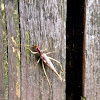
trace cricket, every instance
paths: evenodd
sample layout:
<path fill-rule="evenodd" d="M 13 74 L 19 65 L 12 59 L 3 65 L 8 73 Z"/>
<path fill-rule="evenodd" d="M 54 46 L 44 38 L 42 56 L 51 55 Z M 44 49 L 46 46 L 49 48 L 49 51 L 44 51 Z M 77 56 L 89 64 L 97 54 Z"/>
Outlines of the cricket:
<path fill-rule="evenodd" d="M 63 78 L 62 80 L 61 73 L 63 72 L 63 68 L 60 62 L 59 61 L 47 56 L 47 54 L 49 54 L 53 52 L 43 53 L 45 52 L 42 52 L 46 50 L 42 50 L 36 45 L 32 45 L 32 48 L 33 46 L 36 50 L 36 52 L 34 52 L 29 48 L 25 48 L 27 49 L 33 54 L 37 54 L 38 53 L 40 57 L 37 62 L 34 68 L 33 69 L 35 68 L 40 61 L 41 59 L 42 61 L 42 65 L 44 73 L 47 79 L 48 83 L 51 89 L 51 85 L 47 75 L 46 72 L 44 65 L 44 64 L 52 70 L 57 76 L 62 83 Z M 52 62 L 50 61 L 52 60 L 58 63 L 59 63 L 59 64 L 61 68 L 60 74 L 59 75 L 55 68 Z M 18 56 L 19 56 L 19 52 L 16 48 L 15 50 L 13 46 L 12 48 L 14 52 L 17 52 Z M 16 45 L 16 40 L 15 42 L 14 37 L 11 37 L 13 43 Z M 21 57 L 19 57 L 19 58 L 20 58 Z"/>

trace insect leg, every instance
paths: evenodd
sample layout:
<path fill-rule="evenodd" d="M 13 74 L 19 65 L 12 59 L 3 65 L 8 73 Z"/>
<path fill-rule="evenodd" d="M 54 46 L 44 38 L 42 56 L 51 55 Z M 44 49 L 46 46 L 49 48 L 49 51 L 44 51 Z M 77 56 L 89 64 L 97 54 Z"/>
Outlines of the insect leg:
<path fill-rule="evenodd" d="M 52 52 L 45 53 L 45 54 L 49 54 L 54 52 L 56 51 L 52 51 Z"/>
<path fill-rule="evenodd" d="M 25 49 L 28 49 L 31 53 L 36 54 L 39 52 L 34 52 L 28 48 Z"/>
<path fill-rule="evenodd" d="M 43 48 L 45 49 L 40 51 L 44 51 L 48 49 L 44 47 L 42 42 L 42 48 Z"/>
<path fill-rule="evenodd" d="M 45 70 L 43 61 L 42 60 L 42 65 L 44 73 L 47 79 L 48 83 L 51 89 L 51 85 L 47 75 Z"/>
<path fill-rule="evenodd" d="M 35 69 L 40 60 L 40 58 L 39 58 L 36 64 L 33 69 Z"/>
<path fill-rule="evenodd" d="M 40 50 L 43 51 L 48 50 L 45 48 L 44 50 Z"/>

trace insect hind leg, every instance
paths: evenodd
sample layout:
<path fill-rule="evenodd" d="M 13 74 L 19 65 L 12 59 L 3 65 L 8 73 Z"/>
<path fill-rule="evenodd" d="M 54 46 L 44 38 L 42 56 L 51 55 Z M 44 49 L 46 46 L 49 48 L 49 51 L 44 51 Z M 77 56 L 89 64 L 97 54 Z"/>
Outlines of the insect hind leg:
<path fill-rule="evenodd" d="M 51 89 L 51 85 L 47 75 L 45 70 L 43 61 L 42 60 L 42 65 L 44 73 L 47 79 L 48 83 Z"/>
<path fill-rule="evenodd" d="M 63 68 L 60 62 L 59 61 L 54 59 L 50 57 L 47 57 L 50 59 L 57 62 L 58 63 L 59 63 L 61 69 L 60 74 L 60 76 L 63 71 Z"/>

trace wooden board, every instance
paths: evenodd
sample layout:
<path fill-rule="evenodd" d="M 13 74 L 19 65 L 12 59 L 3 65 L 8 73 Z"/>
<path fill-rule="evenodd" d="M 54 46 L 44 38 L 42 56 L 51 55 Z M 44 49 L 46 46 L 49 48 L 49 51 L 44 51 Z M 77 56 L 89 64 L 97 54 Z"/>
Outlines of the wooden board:
<path fill-rule="evenodd" d="M 85 40 L 86 45 L 85 46 L 85 94 L 86 100 L 100 100 L 100 1 L 98 0 L 87 0 L 86 3 L 86 23 Z"/>
<path fill-rule="evenodd" d="M 66 25 L 65 24 L 66 20 L 65 16 L 66 12 L 66 1 L 54 1 L 50 0 L 44 1 L 35 0 L 31 1 L 24 1 L 20 0 L 19 6 L 20 12 L 20 22 L 21 38 L 21 42 L 22 44 L 26 44 L 27 38 L 26 39 L 27 31 L 30 37 L 30 45 L 33 45 L 33 41 L 35 41 L 38 46 L 42 49 L 42 44 L 48 50 L 45 52 L 49 52 L 55 50 L 56 52 L 52 54 L 48 55 L 56 59 L 62 63 L 64 71 L 65 71 L 66 67 L 65 65 L 66 43 L 66 38 L 65 29 Z M 21 75 L 22 83 L 21 81 L 22 89 L 24 90 L 21 90 L 22 96 L 21 94 L 21 99 L 30 100 L 65 100 L 66 96 L 65 95 L 65 89 L 66 87 L 65 82 L 61 82 L 58 78 L 50 69 L 45 66 L 47 74 L 52 85 L 52 89 L 50 89 L 46 78 L 43 71 L 41 64 L 38 64 L 36 68 L 36 69 L 33 70 L 34 67 L 37 61 L 35 55 L 31 54 L 30 57 L 30 62 L 28 65 L 27 58 L 28 60 L 26 53 L 25 55 L 26 49 L 22 45 L 21 49 L 22 55 L 21 60 L 21 69 L 22 77 Z M 60 69 L 59 64 L 53 62 L 55 67 L 59 73 Z M 65 74 L 63 74 L 63 79 L 65 79 Z"/>
<path fill-rule="evenodd" d="M 17 67 L 18 67 L 16 63 L 16 54 L 13 50 L 12 47 L 16 48 L 15 47 L 15 46 L 13 42 L 12 41 L 11 37 L 13 36 L 15 39 L 16 34 L 19 34 L 17 33 L 16 32 L 15 23 L 13 14 L 14 8 L 14 3 L 13 1 L 5 0 L 6 17 L 7 25 L 8 40 L 8 100 L 18 100 L 20 99 L 19 92 L 19 86 L 18 88 L 19 84 L 18 70 Z"/>
<path fill-rule="evenodd" d="M 0 28 L 1 32 L 0 37 L 0 86 L 0 100 L 12 100 L 65 100 L 66 98 L 66 94 L 65 92 L 66 88 L 65 81 L 66 68 L 65 64 L 66 60 L 66 11 L 66 0 L 58 1 L 48 0 L 44 1 L 34 0 L 33 1 L 29 0 L 2 0 L 2 5 L 1 3 L 2 8 L 0 8 Z M 56 51 L 48 55 L 49 56 L 61 62 L 64 72 L 62 75 L 62 77 L 64 81 L 62 83 L 59 79 L 52 71 L 52 70 L 45 66 L 45 69 L 47 73 L 49 79 L 52 86 L 51 90 L 49 86 L 42 67 L 41 62 L 37 65 L 36 69 L 32 69 L 35 67 L 37 61 L 37 57 L 28 50 L 29 49 L 33 50 L 31 46 L 31 48 L 25 45 L 33 45 L 33 41 L 38 45 L 40 49 L 48 48 L 45 52 L 47 52 Z M 54 61 L 52 61 L 58 73 L 60 73 L 60 65 Z M 4 73 L 3 66 L 5 70 L 5 75 Z M 4 91 L 4 84 L 5 86 L 5 94 Z M 4 78 L 5 76 L 5 80 L 4 82 Z"/>
<path fill-rule="evenodd" d="M 1 0 L 0 1 L 0 100 L 4 100 L 4 74 L 3 61 L 3 32 L 2 25 L 2 21 L 1 8 Z"/>

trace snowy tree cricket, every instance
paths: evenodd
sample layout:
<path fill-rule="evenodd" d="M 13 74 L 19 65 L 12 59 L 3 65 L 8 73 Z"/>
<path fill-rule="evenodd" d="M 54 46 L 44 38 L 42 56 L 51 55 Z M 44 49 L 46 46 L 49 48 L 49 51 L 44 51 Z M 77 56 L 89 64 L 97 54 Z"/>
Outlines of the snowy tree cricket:
<path fill-rule="evenodd" d="M 60 62 L 59 61 L 47 56 L 47 54 L 53 53 L 51 52 L 46 53 L 42 52 L 46 50 L 40 50 L 40 49 L 37 45 L 33 45 L 34 46 L 30 46 L 35 48 L 37 52 L 33 52 L 34 51 L 30 50 L 31 49 L 27 47 L 26 49 L 27 49 L 33 54 L 37 54 L 37 53 L 41 56 L 40 57 L 37 62 L 34 68 L 33 69 L 35 68 L 40 61 L 41 58 L 42 62 L 42 65 L 44 73 L 47 79 L 48 83 L 51 89 L 51 85 L 45 70 L 44 65 L 44 64 L 50 68 L 57 76 L 62 82 L 61 72 L 62 73 L 63 72 L 63 68 Z M 60 64 L 61 70 L 61 71 L 60 75 L 59 75 L 54 66 L 52 62 L 51 61 L 52 59 L 53 60 Z M 14 37 L 11 37 L 13 43 L 16 45 L 16 40 L 15 42 Z M 14 47 L 12 47 L 13 51 L 15 52 L 15 49 L 16 51 L 18 55 L 19 55 L 18 49 L 17 51 L 15 48 L 14 50 Z M 21 57 L 19 57 L 19 58 L 20 58 Z M 50 59 L 51 59 L 51 60 L 50 60 Z"/>
<path fill-rule="evenodd" d="M 61 72 L 63 72 L 63 68 L 60 62 L 52 58 L 47 56 L 47 54 L 49 54 L 53 52 L 43 53 L 44 50 L 40 50 L 40 49 L 37 45 L 33 45 L 33 47 L 35 47 L 37 51 L 38 52 L 34 52 L 29 49 L 31 52 L 32 53 L 34 54 L 39 53 L 40 57 L 37 62 L 35 66 L 36 68 L 36 66 L 39 62 L 41 58 L 42 60 L 42 66 L 46 77 L 50 87 L 51 89 L 51 85 L 47 76 L 44 66 L 44 64 L 48 66 L 57 76 L 62 82 L 62 78 L 61 75 L 59 75 L 51 61 L 52 60 L 53 60 L 60 64 L 61 70 Z M 50 61 L 50 59 L 51 59 L 51 60 Z M 60 74 L 61 74 L 61 73 L 60 72 Z"/>
<path fill-rule="evenodd" d="M 62 78 L 61 77 L 56 70 L 50 59 L 54 60 L 50 57 L 48 57 L 44 52 L 43 54 L 43 50 L 42 52 L 37 45 L 33 45 L 37 50 L 40 55 L 40 57 L 45 64 L 56 74 L 61 81 L 62 81 Z M 55 61 L 56 61 L 56 60 L 55 59 Z M 58 62 L 58 61 L 57 60 L 57 62 Z"/>

